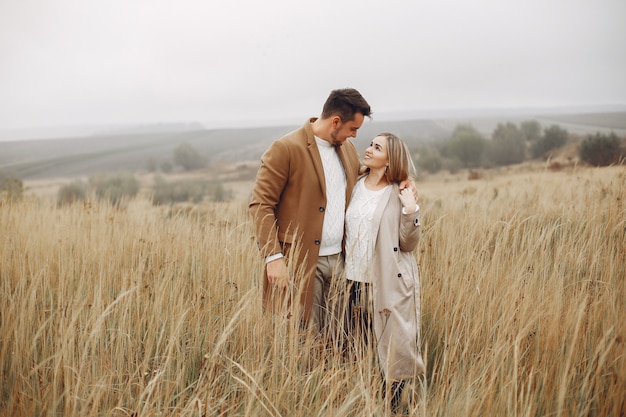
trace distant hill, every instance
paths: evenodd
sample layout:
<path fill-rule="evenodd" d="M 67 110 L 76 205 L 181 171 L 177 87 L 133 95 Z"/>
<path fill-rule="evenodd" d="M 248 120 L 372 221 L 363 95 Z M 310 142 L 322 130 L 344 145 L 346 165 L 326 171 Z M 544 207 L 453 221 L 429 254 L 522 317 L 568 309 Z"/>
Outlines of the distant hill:
<path fill-rule="evenodd" d="M 211 162 L 224 160 L 251 159 L 258 157 L 265 145 L 273 138 L 286 132 L 286 128 L 276 128 L 209 130 L 205 129 L 179 132 L 129 134 L 118 134 L 84 137 L 0 142 L 0 169 L 11 172 L 24 179 L 36 179 L 57 177 L 80 176 L 103 172 L 137 171 L 145 168 L 150 157 L 159 162 L 172 160 L 175 148 L 182 143 L 188 143 L 201 153 L 207 156 Z"/>
<path fill-rule="evenodd" d="M 11 172 L 23 179 L 37 179 L 88 176 L 96 173 L 145 170 L 148 160 L 152 158 L 159 163 L 172 160 L 174 151 L 180 143 L 187 143 L 209 159 L 210 163 L 259 160 L 263 152 L 274 140 L 299 127 L 299 124 L 265 127 L 206 129 L 201 124 L 148 125 L 131 128 L 107 129 L 98 134 L 53 139 L 19 140 L 0 142 L 0 170 Z M 572 133 L 584 134 L 611 131 L 621 136 L 626 135 L 626 111 L 572 114 L 560 113 L 528 114 L 461 114 L 446 118 L 421 118 L 392 120 L 384 117 L 366 120 L 354 143 L 361 152 L 376 134 L 387 131 L 395 133 L 404 138 L 410 145 L 447 139 L 458 124 L 470 124 L 488 137 L 498 123 L 510 122 L 517 123 L 526 120 L 536 119 L 544 128 L 556 123 Z"/>

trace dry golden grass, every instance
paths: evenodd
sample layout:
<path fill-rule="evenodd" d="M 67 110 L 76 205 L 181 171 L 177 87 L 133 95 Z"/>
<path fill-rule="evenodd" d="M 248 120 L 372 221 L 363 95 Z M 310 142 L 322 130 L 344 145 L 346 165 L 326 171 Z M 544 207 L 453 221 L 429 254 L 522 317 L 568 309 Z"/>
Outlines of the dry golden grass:
<path fill-rule="evenodd" d="M 0 416 L 157 416 L 383 416 L 388 414 L 381 397 L 381 379 L 371 355 L 352 363 L 331 347 L 322 348 L 295 332 L 290 321 L 262 315 L 258 274 L 261 267 L 244 201 L 201 206 L 178 211 L 154 207 L 141 198 L 118 210 L 103 203 L 79 204 L 63 208 L 46 199 L 30 197 L 21 202 L 0 204 Z M 484 176 L 481 180 L 428 181 L 418 184 L 424 227 L 418 255 L 422 274 L 423 348 L 428 370 L 424 380 L 410 386 L 405 395 L 405 411 L 414 416 L 626 416 L 626 260 L 626 172 L 623 167 L 610 168 Z"/>

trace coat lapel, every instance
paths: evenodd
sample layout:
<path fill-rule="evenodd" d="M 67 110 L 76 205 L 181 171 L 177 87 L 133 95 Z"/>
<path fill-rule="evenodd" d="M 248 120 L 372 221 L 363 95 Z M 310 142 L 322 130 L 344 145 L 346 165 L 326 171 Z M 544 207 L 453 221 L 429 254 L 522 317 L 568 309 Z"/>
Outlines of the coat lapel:
<path fill-rule="evenodd" d="M 311 125 L 311 124 L 314 119 L 305 123 L 305 128 L 307 135 L 307 145 L 310 157 L 316 172 L 321 191 L 322 191 L 323 195 L 326 195 L 326 184 L 324 172 L 320 154 Z"/>
<path fill-rule="evenodd" d="M 354 168 L 351 166 L 351 162 L 346 150 L 347 146 L 345 144 L 337 148 L 338 154 L 343 166 L 347 181 L 346 186 L 346 206 L 347 208 L 352 194 L 352 191 L 356 183 L 357 178 L 353 175 L 348 174 L 351 172 L 357 172 L 358 168 Z"/>
<path fill-rule="evenodd" d="M 373 215 L 372 222 L 372 238 L 370 242 L 372 249 L 372 253 L 374 253 L 374 249 L 377 239 L 378 232 L 379 232 L 383 214 L 386 208 L 389 203 L 392 192 L 396 187 L 393 185 L 386 188 L 378 203 Z"/>

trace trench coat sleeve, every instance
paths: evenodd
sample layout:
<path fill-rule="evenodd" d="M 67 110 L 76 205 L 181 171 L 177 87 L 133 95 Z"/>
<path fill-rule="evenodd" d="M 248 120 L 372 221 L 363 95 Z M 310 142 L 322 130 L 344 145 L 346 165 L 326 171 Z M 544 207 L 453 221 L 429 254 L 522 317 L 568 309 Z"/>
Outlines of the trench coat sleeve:
<path fill-rule="evenodd" d="M 275 141 L 263 155 L 257 175 L 256 184 L 253 191 L 252 199 L 249 205 L 249 210 L 252 217 L 261 254 L 264 258 L 282 251 L 278 236 L 275 213 L 282 193 L 287 183 L 289 174 L 288 151 L 286 145 L 279 141 Z"/>
<path fill-rule="evenodd" d="M 401 213 L 400 226 L 400 250 L 404 252 L 411 252 L 417 248 L 420 237 L 420 211 L 419 208 L 416 212 L 407 214 Z"/>

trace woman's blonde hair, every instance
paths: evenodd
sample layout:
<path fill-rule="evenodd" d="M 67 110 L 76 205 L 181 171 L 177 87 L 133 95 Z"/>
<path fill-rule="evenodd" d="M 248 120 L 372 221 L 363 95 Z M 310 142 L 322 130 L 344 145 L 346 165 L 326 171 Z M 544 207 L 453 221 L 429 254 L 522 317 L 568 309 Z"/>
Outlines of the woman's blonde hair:
<path fill-rule="evenodd" d="M 389 132 L 379 133 L 378 136 L 386 137 L 387 141 L 388 166 L 386 170 L 386 178 L 389 183 L 399 183 L 410 178 L 412 180 L 416 179 L 416 169 L 409 150 L 405 142 L 397 136 Z"/>

